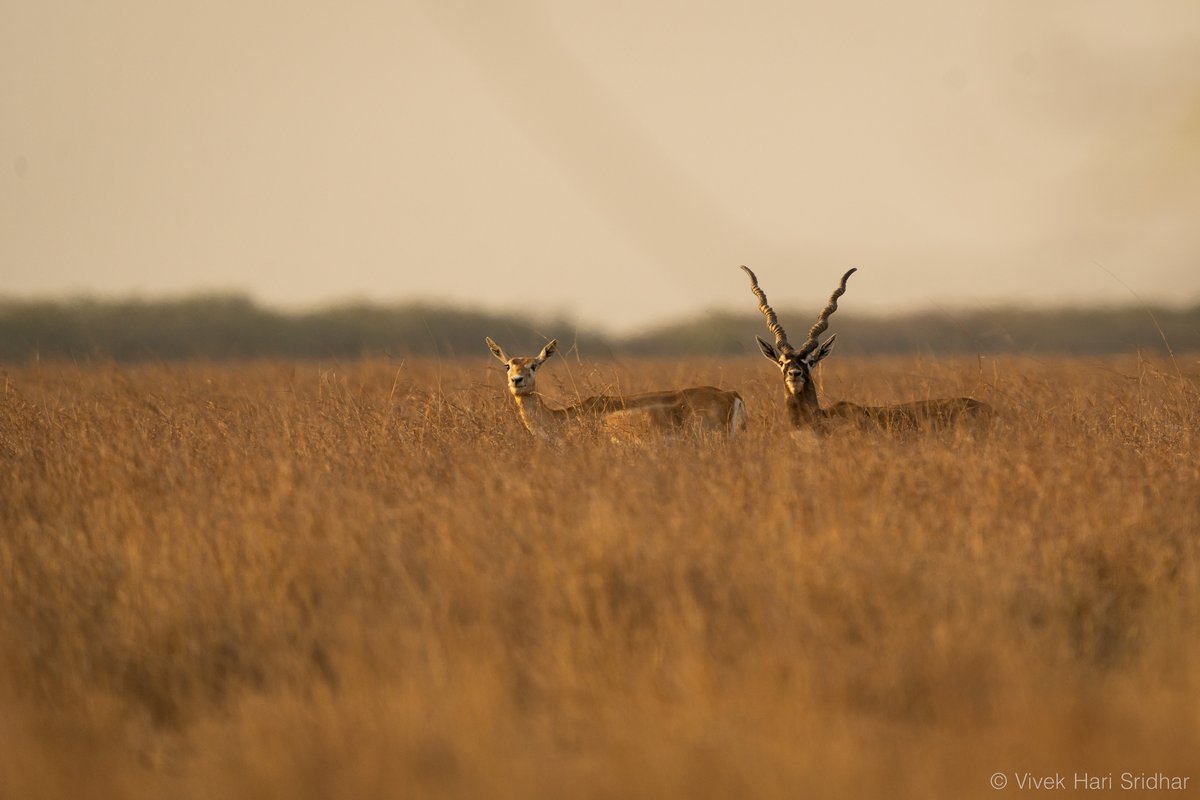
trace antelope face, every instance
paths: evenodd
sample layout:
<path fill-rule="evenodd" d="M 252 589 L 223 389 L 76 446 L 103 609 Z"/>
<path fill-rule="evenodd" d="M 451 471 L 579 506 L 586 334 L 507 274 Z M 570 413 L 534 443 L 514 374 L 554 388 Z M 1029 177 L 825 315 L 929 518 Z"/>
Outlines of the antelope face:
<path fill-rule="evenodd" d="M 521 357 L 516 357 L 506 361 L 508 386 L 511 393 L 518 396 L 531 393 L 535 390 L 536 376 L 536 370 L 539 365 L 535 358 Z"/>
<path fill-rule="evenodd" d="M 783 356 L 778 361 L 779 365 L 783 374 L 785 385 L 789 393 L 794 395 L 800 394 L 811 379 L 811 366 L 803 359 L 792 354 Z"/>
<path fill-rule="evenodd" d="M 508 357 L 501 347 L 488 337 L 486 340 L 490 350 L 497 359 L 504 363 L 507 371 L 508 386 L 510 393 L 518 397 L 534 394 L 536 385 L 536 370 L 555 352 L 556 340 L 549 342 L 536 357 Z"/>
<path fill-rule="evenodd" d="M 761 338 L 756 337 L 762 353 L 780 367 L 788 394 L 795 396 L 802 395 L 812 382 L 812 369 L 831 352 L 836 333 L 809 354 L 803 354 L 792 349 L 778 350 Z"/>

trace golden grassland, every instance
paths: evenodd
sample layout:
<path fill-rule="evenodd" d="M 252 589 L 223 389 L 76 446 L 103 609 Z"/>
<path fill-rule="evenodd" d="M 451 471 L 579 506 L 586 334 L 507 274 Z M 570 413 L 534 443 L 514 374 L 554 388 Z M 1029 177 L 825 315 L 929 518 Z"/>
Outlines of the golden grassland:
<path fill-rule="evenodd" d="M 1197 360 L 857 359 L 835 354 L 822 369 L 822 397 L 868 403 L 972 393 L 1002 412 L 991 429 L 896 435 L 845 428 L 817 442 L 789 438 L 778 371 L 763 360 L 595 363 L 556 357 L 538 379 L 549 398 L 709 384 L 742 391 L 751 427 L 738 441 L 617 441 L 585 435 L 554 446 L 528 437 L 491 358 L 460 361 L 148 365 L 30 364 L 1 370 L 0 426 L 0 798 L 455 797 L 468 798 L 997 797 L 988 780 L 994 772 L 1177 773 L 1200 785 L 1200 371 Z"/>

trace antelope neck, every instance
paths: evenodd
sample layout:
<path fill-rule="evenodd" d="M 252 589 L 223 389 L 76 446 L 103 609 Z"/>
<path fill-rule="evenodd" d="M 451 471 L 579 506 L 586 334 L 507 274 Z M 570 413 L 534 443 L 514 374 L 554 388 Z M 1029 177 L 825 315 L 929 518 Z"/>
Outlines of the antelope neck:
<path fill-rule="evenodd" d="M 799 394 L 788 394 L 786 403 L 790 421 L 794 427 L 807 427 L 820 418 L 821 414 L 815 387 L 810 379 Z"/>

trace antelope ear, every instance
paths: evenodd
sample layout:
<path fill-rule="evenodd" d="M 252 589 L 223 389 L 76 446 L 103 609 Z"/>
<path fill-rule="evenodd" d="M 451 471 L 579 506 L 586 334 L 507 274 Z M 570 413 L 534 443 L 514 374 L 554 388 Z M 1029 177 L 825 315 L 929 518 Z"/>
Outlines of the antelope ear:
<path fill-rule="evenodd" d="M 807 361 L 810 367 L 814 366 L 830 354 L 837 334 L 834 334 L 824 341 L 807 359 Z"/>
<path fill-rule="evenodd" d="M 506 364 L 508 363 L 509 359 L 502 348 L 494 341 L 489 337 L 485 337 L 485 340 L 490 350 L 495 357 Z"/>
<path fill-rule="evenodd" d="M 539 354 L 538 359 L 539 363 L 544 361 L 551 356 L 555 352 L 557 344 L 557 339 L 552 340 L 544 346 Z"/>
<path fill-rule="evenodd" d="M 778 355 L 774 347 L 760 337 L 756 336 L 756 340 L 764 356 L 774 362 L 778 361 Z"/>

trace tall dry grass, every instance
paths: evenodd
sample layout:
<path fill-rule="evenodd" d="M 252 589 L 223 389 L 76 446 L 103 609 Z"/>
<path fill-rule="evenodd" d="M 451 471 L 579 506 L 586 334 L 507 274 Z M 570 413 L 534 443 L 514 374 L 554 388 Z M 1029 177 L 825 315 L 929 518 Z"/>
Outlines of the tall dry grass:
<path fill-rule="evenodd" d="M 1196 360 L 968 361 L 832 358 L 823 369 L 823 397 L 871 403 L 970 393 L 1002 409 L 993 430 L 894 436 L 848 429 L 815 444 L 787 438 L 778 372 L 763 360 L 549 364 L 539 379 L 548 396 L 711 383 L 741 390 L 751 412 L 748 434 L 731 444 L 577 439 L 553 447 L 526 435 L 491 359 L 461 362 L 140 366 L 35 364 L 3 371 L 0 428 L 0 797 L 576 797 L 996 797 L 987 780 L 996 771 L 1171 772 L 1200 781 L 1200 416 Z"/>

